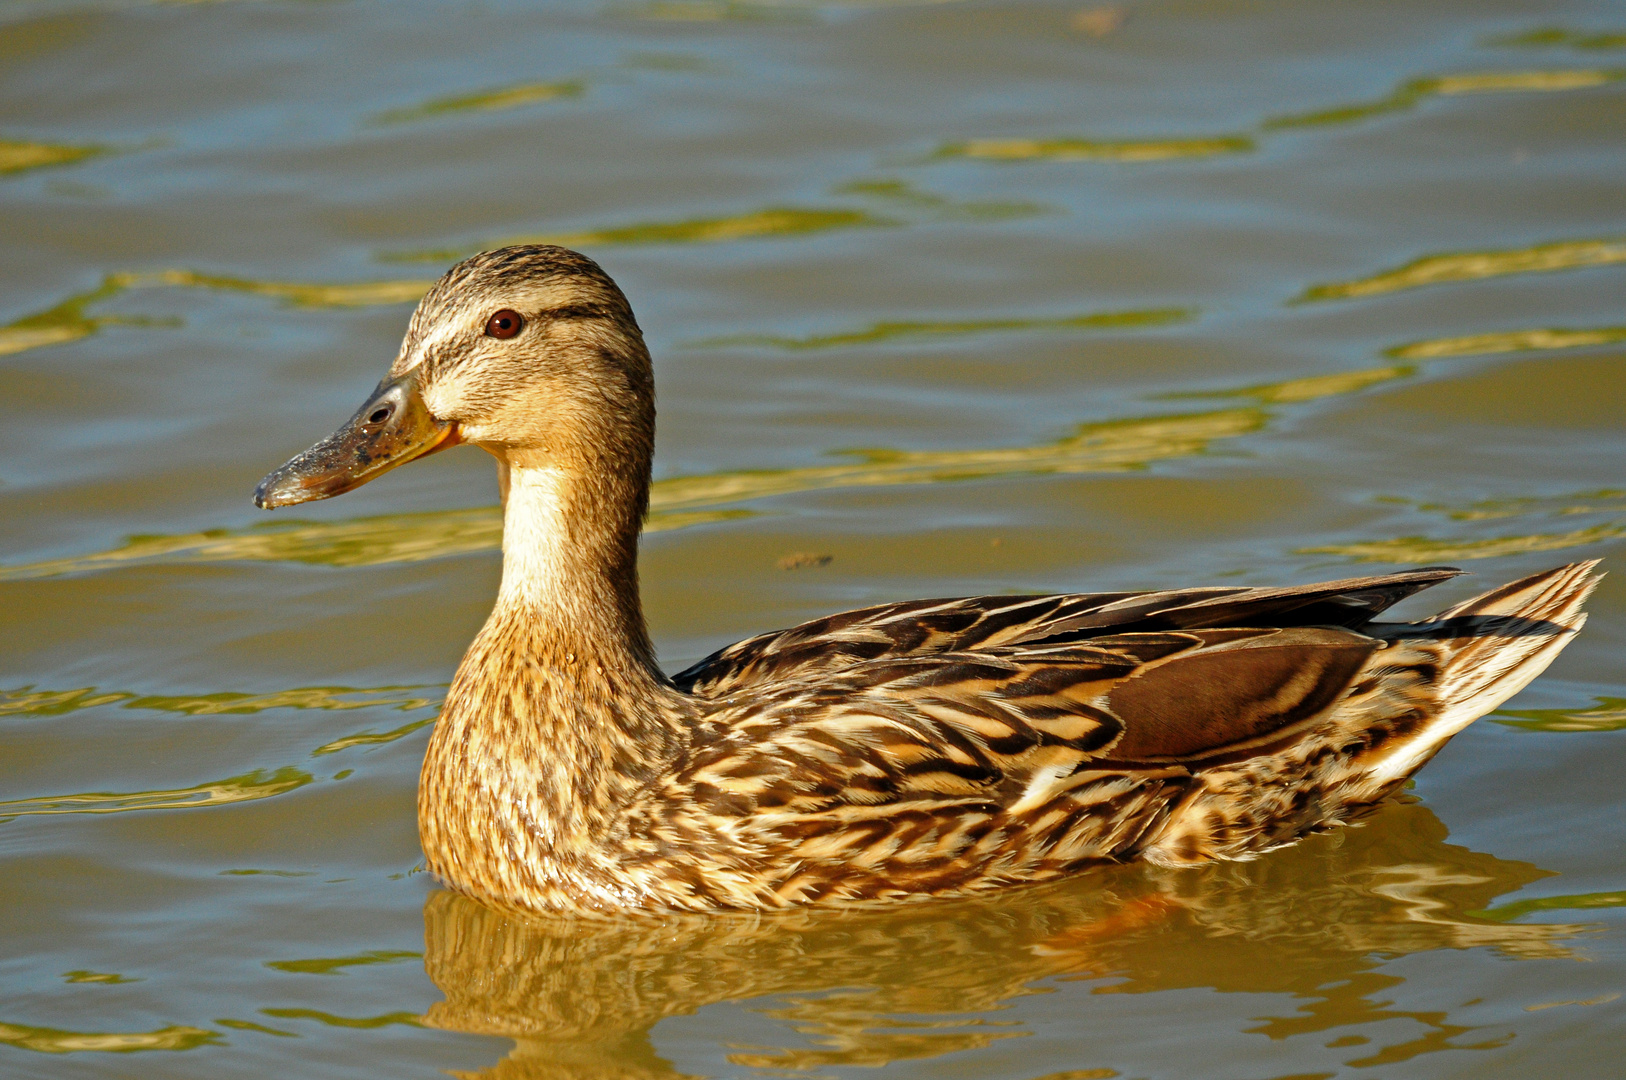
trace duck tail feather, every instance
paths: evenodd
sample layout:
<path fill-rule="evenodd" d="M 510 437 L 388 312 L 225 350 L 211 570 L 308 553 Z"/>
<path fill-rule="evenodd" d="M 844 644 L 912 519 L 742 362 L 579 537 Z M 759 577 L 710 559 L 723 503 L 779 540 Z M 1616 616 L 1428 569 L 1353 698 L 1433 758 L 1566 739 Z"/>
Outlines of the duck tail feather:
<path fill-rule="evenodd" d="M 1392 781 L 1409 775 L 1430 759 L 1447 740 L 1512 697 L 1543 672 L 1585 624 L 1587 617 L 1581 607 L 1604 575 L 1594 572 L 1599 559 L 1562 566 L 1509 583 L 1449 608 L 1425 622 L 1387 627 L 1392 637 L 1436 642 L 1443 647 L 1443 660 L 1436 685 L 1439 710 L 1430 722 L 1392 748 L 1367 775 L 1373 780 Z"/>

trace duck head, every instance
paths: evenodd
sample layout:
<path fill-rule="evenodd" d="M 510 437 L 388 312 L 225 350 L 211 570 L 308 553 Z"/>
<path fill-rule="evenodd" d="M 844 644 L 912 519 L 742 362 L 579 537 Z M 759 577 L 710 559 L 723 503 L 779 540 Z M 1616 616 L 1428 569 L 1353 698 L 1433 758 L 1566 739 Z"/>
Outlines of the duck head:
<path fill-rule="evenodd" d="M 255 491 L 255 504 L 266 509 L 332 497 L 356 488 L 400 465 L 460 443 L 476 444 L 499 459 L 499 481 L 506 497 L 510 467 L 557 470 L 614 487 L 630 485 L 629 497 L 637 504 L 639 484 L 646 490 L 653 445 L 653 380 L 648 354 L 627 300 L 612 280 L 591 259 L 558 246 L 526 245 L 485 252 L 458 263 L 429 290 L 414 312 L 397 359 L 372 394 L 339 430 L 266 476 Z"/>

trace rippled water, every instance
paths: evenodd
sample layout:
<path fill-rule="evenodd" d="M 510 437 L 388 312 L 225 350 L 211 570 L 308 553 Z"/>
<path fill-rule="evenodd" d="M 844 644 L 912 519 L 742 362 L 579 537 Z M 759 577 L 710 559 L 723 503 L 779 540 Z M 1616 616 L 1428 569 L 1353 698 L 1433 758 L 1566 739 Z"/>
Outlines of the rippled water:
<path fill-rule="evenodd" d="M 499 525 L 491 464 L 472 449 L 435 457 L 340 499 L 269 518 L 248 503 L 257 478 L 346 417 L 392 358 L 412 302 L 453 257 L 520 237 L 584 248 L 624 284 L 655 350 L 663 409 L 645 589 L 664 661 L 674 669 L 735 638 L 843 607 L 919 595 L 1294 581 L 1418 563 L 1458 562 L 1481 576 L 1441 588 L 1442 600 L 1565 560 L 1619 553 L 1626 533 L 1626 13 L 1611 3 L 1145 2 L 1115 7 L 1002 0 L 908 4 L 660 0 L 566 4 L 16 0 L 0 16 L 0 853 L 0 1073 L 11 1076 L 861 1077 L 1512 1077 L 1617 1075 L 1626 1033 L 1625 578 L 1605 582 L 1588 629 L 1539 683 L 1454 741 L 1402 801 L 1355 828 L 1247 863 L 1177 873 L 1130 866 L 992 899 L 896 912 L 616 925 L 516 924 L 439 890 L 416 869 L 415 772 L 446 681 L 494 595 Z"/>

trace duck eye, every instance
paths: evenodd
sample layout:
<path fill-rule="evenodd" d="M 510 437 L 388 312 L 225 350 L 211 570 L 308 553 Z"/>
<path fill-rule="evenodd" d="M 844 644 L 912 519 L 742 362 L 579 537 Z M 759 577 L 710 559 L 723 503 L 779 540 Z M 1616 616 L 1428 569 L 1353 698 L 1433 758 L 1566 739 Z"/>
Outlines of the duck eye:
<path fill-rule="evenodd" d="M 523 327 L 522 317 L 516 312 L 510 309 L 501 309 L 489 317 L 484 332 L 489 336 L 500 339 L 508 339 L 517 335 Z"/>

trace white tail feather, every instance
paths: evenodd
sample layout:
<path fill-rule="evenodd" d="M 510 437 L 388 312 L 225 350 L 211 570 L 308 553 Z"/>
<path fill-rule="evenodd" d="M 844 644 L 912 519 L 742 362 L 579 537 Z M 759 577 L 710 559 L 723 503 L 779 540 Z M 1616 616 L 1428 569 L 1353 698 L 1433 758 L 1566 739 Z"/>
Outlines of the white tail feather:
<path fill-rule="evenodd" d="M 1410 774 L 1430 759 L 1447 740 L 1513 696 L 1544 671 L 1587 621 L 1581 607 L 1603 575 L 1593 573 L 1597 560 L 1564 566 L 1508 584 L 1458 605 L 1417 626 L 1415 636 L 1441 638 L 1448 647 L 1438 686 L 1440 711 L 1420 732 L 1394 745 L 1366 775 L 1377 782 L 1391 781 Z M 1475 623 L 1473 634 L 1452 635 L 1452 621 L 1472 619 Z"/>

